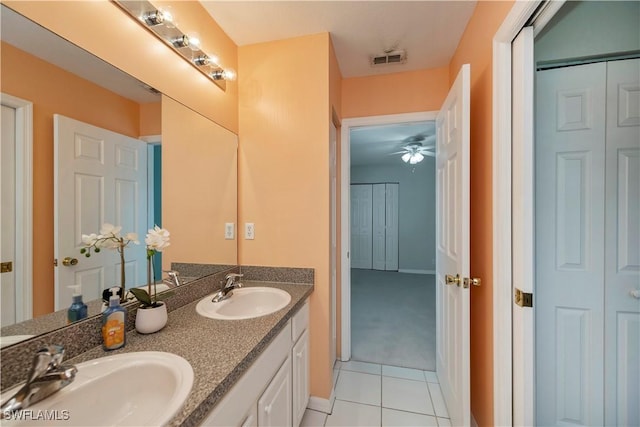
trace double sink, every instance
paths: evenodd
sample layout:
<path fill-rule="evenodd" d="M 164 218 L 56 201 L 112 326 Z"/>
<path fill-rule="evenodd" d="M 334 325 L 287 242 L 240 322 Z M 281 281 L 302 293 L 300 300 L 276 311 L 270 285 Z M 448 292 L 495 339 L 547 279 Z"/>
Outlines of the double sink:
<path fill-rule="evenodd" d="M 112 355 L 77 364 L 77 373 L 73 382 L 51 396 L 30 406 L 21 416 L 17 413 L 1 423 L 7 426 L 42 425 L 42 420 L 34 417 L 46 417 L 46 424 L 52 426 L 91 425 L 134 426 L 167 424 L 182 406 L 190 393 L 194 380 L 194 372 L 188 361 L 177 355 L 166 352 L 144 351 Z M 221 320 L 237 320 L 254 318 L 273 313 L 285 307 L 291 300 L 290 294 L 280 289 L 265 287 L 248 287 L 234 290 L 232 297 L 220 302 L 212 302 L 212 295 L 203 298 L 196 306 L 197 313 L 205 317 Z M 20 389 L 19 385 L 2 394 L 0 399 L 3 403 Z"/>

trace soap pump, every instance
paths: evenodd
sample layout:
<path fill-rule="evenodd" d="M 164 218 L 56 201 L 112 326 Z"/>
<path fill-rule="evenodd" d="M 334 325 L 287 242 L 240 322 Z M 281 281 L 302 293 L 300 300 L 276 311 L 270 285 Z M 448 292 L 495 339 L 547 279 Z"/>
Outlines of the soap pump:
<path fill-rule="evenodd" d="M 82 298 L 81 285 L 72 285 L 67 287 L 73 290 L 72 303 L 67 312 L 67 322 L 72 323 L 87 317 L 87 305 L 83 302 Z"/>
<path fill-rule="evenodd" d="M 126 309 L 120 305 L 120 297 L 117 291 L 119 288 L 114 287 L 110 288 L 111 294 L 109 301 L 109 306 L 102 314 L 102 326 L 103 348 L 105 350 L 114 350 L 123 347 L 126 342 Z"/>

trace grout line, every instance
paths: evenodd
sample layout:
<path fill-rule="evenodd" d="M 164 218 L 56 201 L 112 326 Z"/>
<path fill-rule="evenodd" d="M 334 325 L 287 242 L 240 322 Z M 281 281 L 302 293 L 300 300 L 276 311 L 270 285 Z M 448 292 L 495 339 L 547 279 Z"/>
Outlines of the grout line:
<path fill-rule="evenodd" d="M 337 400 L 344 402 L 352 403 L 362 405 L 373 407 L 379 407 L 378 405 L 374 405 L 360 402 L 353 401 L 342 399 L 337 399 L 337 398 L 334 400 L 339 401 Z"/>

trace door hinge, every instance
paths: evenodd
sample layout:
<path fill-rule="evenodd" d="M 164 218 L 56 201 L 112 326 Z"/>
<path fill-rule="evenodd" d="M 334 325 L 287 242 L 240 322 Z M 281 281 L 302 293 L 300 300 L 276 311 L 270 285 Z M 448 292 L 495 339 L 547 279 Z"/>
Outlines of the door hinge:
<path fill-rule="evenodd" d="M 5 273 L 12 272 L 13 268 L 12 267 L 12 261 L 8 261 L 10 262 L 4 262 L 0 263 L 0 273 Z"/>
<path fill-rule="evenodd" d="M 520 306 L 523 307 L 532 307 L 533 305 L 533 294 L 531 293 L 524 292 L 517 288 L 515 288 L 515 303 Z"/>

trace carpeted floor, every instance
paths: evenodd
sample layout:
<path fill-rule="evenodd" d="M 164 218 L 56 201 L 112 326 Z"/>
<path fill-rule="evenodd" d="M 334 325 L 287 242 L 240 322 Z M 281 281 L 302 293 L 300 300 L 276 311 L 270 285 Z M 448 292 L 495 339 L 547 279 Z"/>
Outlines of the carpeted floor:
<path fill-rule="evenodd" d="M 435 311 L 435 276 L 371 270 L 351 269 L 351 313 L 352 359 L 367 362 L 425 370 L 435 371 L 436 322 Z"/>

